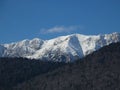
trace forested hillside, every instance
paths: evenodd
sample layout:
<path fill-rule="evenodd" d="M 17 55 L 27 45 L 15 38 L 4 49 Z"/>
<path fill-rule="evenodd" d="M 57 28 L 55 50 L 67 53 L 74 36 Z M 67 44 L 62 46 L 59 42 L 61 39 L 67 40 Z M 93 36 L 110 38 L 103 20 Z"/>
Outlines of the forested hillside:
<path fill-rule="evenodd" d="M 31 60 L 23 58 L 0 58 L 0 90 L 4 89 L 8 90 L 12 87 L 18 84 L 19 83 L 23 83 L 21 82 L 26 81 L 38 75 L 41 75 L 47 72 L 49 72 L 55 69 L 56 69 L 61 66 L 65 64 L 64 63 L 52 62 L 43 61 L 37 60 Z"/>

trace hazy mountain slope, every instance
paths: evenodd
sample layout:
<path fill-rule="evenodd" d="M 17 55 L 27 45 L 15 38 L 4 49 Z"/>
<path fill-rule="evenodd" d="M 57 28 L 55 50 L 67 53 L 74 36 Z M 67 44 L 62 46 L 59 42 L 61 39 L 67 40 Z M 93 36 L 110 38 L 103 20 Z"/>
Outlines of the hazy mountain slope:
<path fill-rule="evenodd" d="M 81 58 L 97 50 L 102 47 L 111 43 L 118 42 L 120 42 L 120 34 L 118 33 L 111 33 L 113 34 L 97 35 L 87 35 L 75 34 L 64 36 L 63 36 L 48 40 L 43 40 L 36 38 L 32 40 L 24 40 L 19 42 L 8 44 L 2 45 L 7 49 L 1 50 L 0 51 L 0 56 L 5 57 L 22 57 L 38 59 L 50 61 L 56 61 L 60 62 L 62 61 L 67 62 L 71 62 L 79 58 Z"/>
<path fill-rule="evenodd" d="M 19 86 L 14 87 L 14 90 L 120 90 L 120 52 L 120 43 L 117 43 L 104 47 L 97 51 L 87 56 L 86 57 L 71 64 L 69 64 L 54 71 L 41 76 L 38 76 L 28 81 L 18 85 Z"/>
<path fill-rule="evenodd" d="M 7 49 L 3 46 L 5 45 L 0 45 L 0 57 L 3 57 L 4 55 L 4 51 Z"/>

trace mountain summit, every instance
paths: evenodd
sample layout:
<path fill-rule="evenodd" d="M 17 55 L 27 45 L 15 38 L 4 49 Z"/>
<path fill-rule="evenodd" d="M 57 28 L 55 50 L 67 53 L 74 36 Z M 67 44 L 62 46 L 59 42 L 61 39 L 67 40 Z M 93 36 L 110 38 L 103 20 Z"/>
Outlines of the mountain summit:
<path fill-rule="evenodd" d="M 120 33 L 115 32 L 115 33 L 110 34 L 98 35 L 91 35 L 73 34 L 65 36 L 61 36 L 53 39 L 47 40 L 42 40 L 38 38 L 37 38 L 30 40 L 26 40 L 28 39 L 19 42 L 7 44 L 0 45 L 0 57 L 20 57 L 31 58 L 45 60 L 51 61 L 66 62 L 72 62 L 77 59 L 80 58 L 81 58 L 97 50 L 106 45 L 109 45 L 111 43 L 120 42 Z"/>

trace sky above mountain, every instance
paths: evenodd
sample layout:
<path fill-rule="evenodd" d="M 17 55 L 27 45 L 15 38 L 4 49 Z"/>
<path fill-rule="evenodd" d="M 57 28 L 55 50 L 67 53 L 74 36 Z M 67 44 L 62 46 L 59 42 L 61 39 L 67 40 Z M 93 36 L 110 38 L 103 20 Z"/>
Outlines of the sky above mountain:
<path fill-rule="evenodd" d="M 0 0 L 0 43 L 7 43 L 12 42 L 19 41 L 23 39 L 31 39 L 37 37 L 43 39 L 50 39 L 58 36 L 70 34 L 75 33 L 88 34 L 86 35 L 93 34 L 102 34 L 115 32 L 119 32 L 120 30 L 120 0 Z"/>

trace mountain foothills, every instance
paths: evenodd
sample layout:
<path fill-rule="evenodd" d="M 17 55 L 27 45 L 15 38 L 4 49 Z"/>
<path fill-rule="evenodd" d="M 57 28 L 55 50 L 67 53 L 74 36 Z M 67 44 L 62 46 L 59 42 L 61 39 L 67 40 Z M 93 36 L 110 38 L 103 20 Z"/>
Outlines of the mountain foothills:
<path fill-rule="evenodd" d="M 15 86 L 18 84 L 28 80 L 36 76 L 41 75 L 45 73 L 53 71 L 53 70 L 66 64 L 67 63 L 59 62 L 54 62 L 44 61 L 38 60 L 34 60 L 23 58 L 0 58 L 0 90 L 13 90 L 11 89 L 14 85 Z"/>
<path fill-rule="evenodd" d="M 45 60 L 50 61 L 67 62 L 72 62 L 77 59 L 80 58 L 81 58 L 97 50 L 106 45 L 109 45 L 110 43 L 119 42 L 120 40 L 120 33 L 118 33 L 114 32 L 116 33 L 101 35 L 89 35 L 73 34 L 71 35 L 63 36 L 48 40 L 43 40 L 36 38 L 32 40 L 24 40 L 19 42 L 7 44 L 4 44 L 0 45 L 0 57 L 21 57 L 35 59 Z"/>
<path fill-rule="evenodd" d="M 18 85 L 13 87 L 12 90 L 120 90 L 120 43 L 114 43 L 107 46 L 106 46 L 90 54 L 83 58 L 72 63 L 67 63 L 67 64 L 52 71 L 38 76 L 34 77 L 27 81 L 22 82 L 24 83 L 19 83 Z"/>

